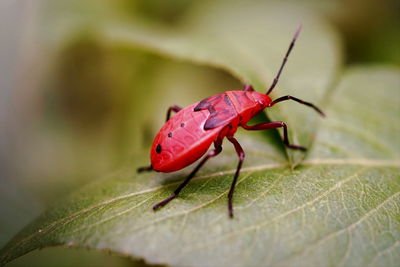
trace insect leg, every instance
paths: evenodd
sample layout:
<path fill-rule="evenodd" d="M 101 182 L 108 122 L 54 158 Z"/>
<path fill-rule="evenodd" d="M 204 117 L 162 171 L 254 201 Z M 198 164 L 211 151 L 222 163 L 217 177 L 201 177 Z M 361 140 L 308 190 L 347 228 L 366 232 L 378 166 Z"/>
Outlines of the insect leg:
<path fill-rule="evenodd" d="M 156 204 L 153 206 L 153 210 L 156 210 L 164 206 L 177 196 L 180 192 L 189 182 L 195 175 L 197 172 L 204 164 L 208 159 L 214 157 L 219 154 L 222 150 L 222 138 L 221 140 L 217 140 L 214 145 L 215 149 L 210 151 L 201 161 L 196 167 L 182 183 L 176 189 L 172 194 L 160 202 Z"/>
<path fill-rule="evenodd" d="M 308 150 L 305 147 L 297 145 L 290 144 L 289 142 L 287 130 L 287 126 L 284 122 L 278 121 L 276 122 L 263 123 L 251 126 L 246 125 L 242 125 L 243 128 L 247 130 L 262 130 L 273 129 L 283 127 L 284 131 L 284 136 L 283 141 L 286 146 L 293 149 L 298 149 L 304 151 Z"/>
<path fill-rule="evenodd" d="M 167 111 L 166 121 L 168 121 L 171 115 L 171 113 L 172 111 L 177 112 L 179 112 L 182 108 L 176 105 L 172 105 L 174 106 L 169 107 Z M 153 169 L 151 165 L 150 166 L 146 166 L 138 168 L 137 171 L 139 173 L 147 171 L 152 171 Z"/>
<path fill-rule="evenodd" d="M 254 89 L 252 85 L 245 85 L 244 89 L 242 90 L 245 91 L 254 91 Z"/>
<path fill-rule="evenodd" d="M 182 108 L 176 105 L 172 105 L 174 106 L 169 107 L 167 111 L 166 121 L 168 121 L 170 118 L 172 110 L 173 111 L 175 112 L 179 112 Z"/>
<path fill-rule="evenodd" d="M 234 146 L 239 158 L 239 162 L 236 171 L 235 175 L 228 194 L 228 209 L 230 218 L 233 218 L 233 203 L 232 205 L 233 195 L 234 191 L 240 171 L 243 162 L 245 157 L 245 154 L 241 146 L 236 139 L 232 136 L 227 136 L 228 140 L 233 143 Z"/>
<path fill-rule="evenodd" d="M 137 173 L 145 172 L 150 171 L 154 170 L 152 169 L 154 168 L 150 165 L 151 166 L 146 166 L 137 168 Z"/>
<path fill-rule="evenodd" d="M 302 100 L 292 96 L 288 95 L 281 97 L 271 102 L 269 106 L 271 107 L 276 104 L 280 102 L 288 100 L 292 100 L 310 107 L 314 109 L 316 111 L 322 116 L 325 117 L 325 115 L 322 111 L 322 110 L 317 107 L 313 104 Z"/>

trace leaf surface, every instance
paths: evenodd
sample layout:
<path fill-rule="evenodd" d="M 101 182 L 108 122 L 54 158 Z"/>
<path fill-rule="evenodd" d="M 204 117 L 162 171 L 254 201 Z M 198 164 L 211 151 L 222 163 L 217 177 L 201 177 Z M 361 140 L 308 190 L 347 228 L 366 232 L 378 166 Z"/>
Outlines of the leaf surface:
<path fill-rule="evenodd" d="M 129 167 L 96 184 L 82 189 L 44 214 L 13 239 L 0 253 L 0 264 L 5 263 L 32 250 L 53 245 L 74 246 L 110 250 L 153 263 L 169 264 L 175 266 L 258 266 L 293 266 L 396 266 L 400 259 L 400 142 L 398 134 L 400 127 L 398 98 L 400 100 L 400 71 L 386 68 L 359 68 L 348 70 L 333 94 L 328 109 L 329 117 L 322 123 L 309 157 L 294 170 L 289 169 L 283 156 L 276 156 L 274 148 L 265 143 L 262 135 L 241 132 L 238 137 L 246 152 L 247 157 L 239 179 L 234 198 L 235 217 L 232 221 L 227 215 L 227 195 L 237 160 L 234 150 L 225 144 L 226 150 L 220 158 L 210 162 L 200 175 L 185 188 L 180 196 L 158 212 L 152 212 L 151 206 L 171 193 L 188 171 L 170 175 L 151 173 L 137 176 Z"/>

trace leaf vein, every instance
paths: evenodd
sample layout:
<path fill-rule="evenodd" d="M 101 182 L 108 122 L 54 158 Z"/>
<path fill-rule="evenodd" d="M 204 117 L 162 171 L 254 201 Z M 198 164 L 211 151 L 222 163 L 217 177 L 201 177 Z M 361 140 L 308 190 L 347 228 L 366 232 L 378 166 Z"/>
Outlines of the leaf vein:
<path fill-rule="evenodd" d="M 392 250 L 400 245 L 400 241 L 398 240 L 396 240 L 396 242 L 392 244 L 392 245 L 377 253 L 375 257 L 372 259 L 368 265 L 369 266 L 373 266 L 373 265 L 376 261 L 379 258 L 388 253 Z"/>
<path fill-rule="evenodd" d="M 311 244 L 307 247 L 303 248 L 302 250 L 295 254 L 284 260 L 285 262 L 293 258 L 294 257 L 303 255 L 309 251 L 312 248 L 325 242 L 326 241 L 338 236 L 343 233 L 347 232 L 349 233 L 366 219 L 376 212 L 389 202 L 400 194 L 400 191 L 399 191 L 389 197 L 377 206 L 369 211 L 358 219 L 357 221 L 344 228 L 343 228 L 328 235 L 323 238 L 318 240 L 312 244 Z M 274 263 L 279 265 L 284 262 L 278 262 Z"/>
<path fill-rule="evenodd" d="M 310 206 L 316 203 L 320 200 L 325 197 L 332 192 L 339 188 L 344 184 L 350 181 L 358 176 L 362 172 L 367 170 L 369 168 L 362 168 L 357 170 L 354 174 L 346 178 L 341 180 L 329 189 L 320 195 L 313 199 L 295 208 L 281 214 L 272 219 L 262 223 L 252 225 L 239 231 L 229 233 L 214 240 L 211 241 L 214 243 L 219 242 L 228 238 L 259 229 L 261 227 L 265 227 L 274 224 L 278 222 L 282 219 L 303 209 L 308 206 Z M 195 249 L 203 247 L 208 245 L 208 243 L 204 243 L 198 247 L 194 248 Z M 194 249 L 188 250 L 190 251 Z M 185 253 L 187 252 L 183 252 L 183 254 Z"/>

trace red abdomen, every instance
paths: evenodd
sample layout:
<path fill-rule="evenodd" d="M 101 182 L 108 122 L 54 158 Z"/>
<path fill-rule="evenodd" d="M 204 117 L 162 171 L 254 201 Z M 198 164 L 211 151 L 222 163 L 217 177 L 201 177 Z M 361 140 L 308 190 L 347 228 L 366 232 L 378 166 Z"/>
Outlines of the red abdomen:
<path fill-rule="evenodd" d="M 204 155 L 210 146 L 217 138 L 223 126 L 208 130 L 204 130 L 204 125 L 210 114 L 209 110 L 194 111 L 194 109 L 198 103 L 192 105 L 183 109 L 176 114 L 168 121 L 164 125 L 156 136 L 151 149 L 151 163 L 154 170 L 162 172 L 171 172 L 179 170 L 191 164 Z"/>

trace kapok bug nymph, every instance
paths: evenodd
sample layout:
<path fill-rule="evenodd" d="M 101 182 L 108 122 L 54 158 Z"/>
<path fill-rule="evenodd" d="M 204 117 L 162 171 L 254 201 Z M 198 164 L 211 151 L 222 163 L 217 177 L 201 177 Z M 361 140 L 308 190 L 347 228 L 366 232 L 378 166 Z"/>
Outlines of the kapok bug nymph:
<path fill-rule="evenodd" d="M 138 172 L 149 170 L 167 173 L 177 171 L 195 162 L 205 154 L 213 142 L 215 148 L 209 151 L 206 155 L 188 176 L 171 195 L 153 206 L 154 211 L 164 206 L 177 196 L 209 158 L 217 156 L 222 150 L 222 142 L 225 137 L 233 144 L 239 158 L 237 168 L 228 195 L 228 205 L 229 217 L 233 217 L 232 199 L 235 187 L 245 155 L 241 146 L 234 136 L 239 126 L 247 130 L 263 130 L 279 128 L 283 127 L 283 142 L 287 147 L 305 151 L 305 147 L 289 143 L 286 123 L 280 121 L 263 123 L 251 126 L 247 125 L 248 121 L 262 110 L 283 101 L 292 100 L 310 107 L 323 116 L 325 115 L 319 108 L 310 103 L 289 95 L 283 96 L 271 101 L 269 95 L 276 85 L 301 29 L 300 25 L 293 37 L 288 49 L 276 76 L 266 94 L 256 92 L 251 85 L 246 85 L 243 90 L 235 91 L 227 91 L 221 94 L 211 96 L 201 101 L 184 108 L 175 105 L 168 108 L 166 122 L 156 136 L 151 149 L 151 166 L 139 168 Z M 177 112 L 171 119 L 171 111 Z"/>

